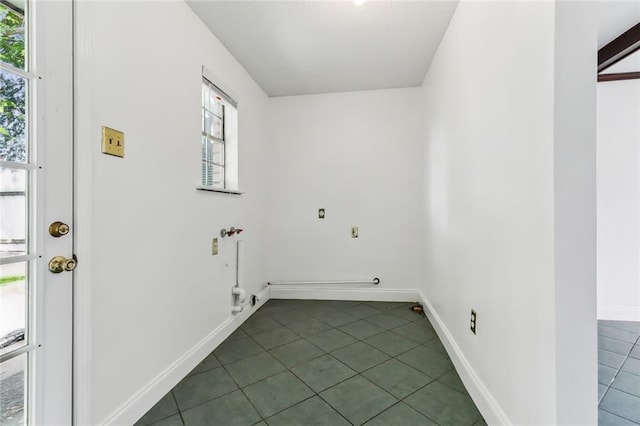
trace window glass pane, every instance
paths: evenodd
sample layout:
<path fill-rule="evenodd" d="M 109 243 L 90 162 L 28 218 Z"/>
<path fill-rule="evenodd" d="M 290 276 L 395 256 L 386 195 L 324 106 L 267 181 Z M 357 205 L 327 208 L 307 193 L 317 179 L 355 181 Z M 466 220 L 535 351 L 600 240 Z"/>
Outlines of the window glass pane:
<path fill-rule="evenodd" d="M 208 139 L 203 136 L 202 139 L 202 147 L 201 178 L 201 182 L 203 186 L 209 185 L 207 177 L 209 168 L 207 161 L 206 162 L 207 156 L 207 151 Z"/>
<path fill-rule="evenodd" d="M 224 165 L 224 144 L 217 142 L 214 141 L 212 145 L 213 154 L 212 155 L 212 160 L 214 164 L 223 165 Z"/>
<path fill-rule="evenodd" d="M 217 138 L 221 140 L 223 139 L 222 129 L 223 131 L 223 124 L 222 119 L 218 118 L 217 116 L 213 116 L 213 128 L 211 133 L 210 134 L 216 138 Z"/>
<path fill-rule="evenodd" d="M 219 188 L 224 188 L 224 167 L 215 165 L 213 165 L 212 168 L 212 175 L 213 181 L 212 185 Z"/>
<path fill-rule="evenodd" d="M 223 108 L 223 104 L 221 99 L 220 97 L 213 94 L 210 99 L 211 99 L 211 104 L 209 109 L 216 115 L 219 117 L 222 117 Z"/>
<path fill-rule="evenodd" d="M 202 110 L 202 120 L 203 136 L 201 142 L 202 155 L 201 176 L 202 185 L 207 186 L 212 186 L 218 188 L 225 188 L 226 158 L 227 152 L 226 142 L 227 122 L 227 111 L 235 112 L 235 109 L 229 106 L 219 93 L 216 87 L 203 79 Z"/>
<path fill-rule="evenodd" d="M 209 90 L 207 84 L 203 82 L 202 91 L 202 105 L 205 109 L 209 102 Z"/>
<path fill-rule="evenodd" d="M 207 181 L 209 185 L 213 184 L 213 149 L 212 147 L 213 143 L 211 140 L 207 139 L 207 153 L 206 160 L 208 169 L 207 172 Z"/>
<path fill-rule="evenodd" d="M 27 208 L 26 185 L 27 175 L 27 171 L 23 170 L 0 168 L 0 257 L 25 254 L 27 249 L 26 244 L 27 222 L 28 215 Z"/>
<path fill-rule="evenodd" d="M 209 111 L 205 109 L 203 115 L 203 131 L 207 134 L 212 135 L 213 133 L 213 116 Z"/>
<path fill-rule="evenodd" d="M 23 354 L 0 364 L 0 425 L 25 425 L 24 413 L 26 388 L 27 354 Z"/>
<path fill-rule="evenodd" d="M 0 160 L 20 162 L 25 162 L 27 158 L 26 109 L 26 98 L 27 84 L 26 79 L 0 69 Z"/>
<path fill-rule="evenodd" d="M 24 69 L 25 65 L 25 31 L 23 14 L 15 10 L 10 9 L 7 5 L 0 3 L 0 61 L 4 62 L 18 68 Z"/>
<path fill-rule="evenodd" d="M 27 313 L 26 309 L 27 303 L 27 291 L 26 287 L 27 273 L 27 262 L 18 262 L 0 266 L 0 354 L 9 352 L 26 344 L 25 334 Z"/>

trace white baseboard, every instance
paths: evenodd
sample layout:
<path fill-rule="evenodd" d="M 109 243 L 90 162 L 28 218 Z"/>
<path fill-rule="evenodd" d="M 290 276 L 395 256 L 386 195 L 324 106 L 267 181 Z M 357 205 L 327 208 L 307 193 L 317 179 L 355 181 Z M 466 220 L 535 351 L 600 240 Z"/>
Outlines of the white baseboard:
<path fill-rule="evenodd" d="M 350 287 L 348 288 L 336 286 L 316 286 L 308 285 L 302 286 L 286 285 L 274 285 L 269 286 L 271 299 L 300 299 L 331 300 L 368 301 L 412 302 L 421 300 L 417 290 L 409 289 L 388 289 L 377 287 Z"/>
<path fill-rule="evenodd" d="M 417 290 L 409 289 L 315 287 L 311 286 L 269 286 L 258 295 L 260 301 L 256 306 L 228 319 L 147 384 L 143 388 L 122 404 L 99 425 L 132 425 L 140 418 L 197 365 L 260 307 L 270 299 L 303 299 L 408 302 L 418 301 L 423 304 L 427 315 L 450 357 L 467 390 L 488 424 L 512 424 L 498 403 L 475 372 L 433 307 L 425 296 Z"/>
<path fill-rule="evenodd" d="M 640 307 L 636 306 L 598 306 L 597 311 L 597 316 L 599 320 L 607 320 L 630 321 L 640 321 Z"/>
<path fill-rule="evenodd" d="M 258 294 L 259 302 L 253 307 L 248 307 L 242 312 L 229 318 L 157 376 L 130 398 L 122 404 L 111 414 L 99 424 L 104 425 L 132 425 L 138 420 L 181 380 L 245 321 L 261 306 L 269 300 L 269 289 L 267 288 Z"/>
<path fill-rule="evenodd" d="M 445 348 L 468 392 L 483 416 L 488 425 L 508 425 L 513 424 L 509 419 L 496 400 L 484 384 L 460 349 L 456 342 L 444 323 L 427 298 L 420 292 L 420 300 L 425 308 L 425 312 Z"/>

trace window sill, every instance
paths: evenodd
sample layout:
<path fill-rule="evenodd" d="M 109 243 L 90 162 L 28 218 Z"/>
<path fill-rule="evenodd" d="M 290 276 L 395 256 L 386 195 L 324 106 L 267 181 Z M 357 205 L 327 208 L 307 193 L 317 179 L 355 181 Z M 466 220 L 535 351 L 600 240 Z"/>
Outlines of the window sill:
<path fill-rule="evenodd" d="M 224 193 L 228 194 L 241 195 L 243 194 L 243 192 L 236 190 L 217 188 L 210 187 L 204 186 L 196 186 L 197 191 L 198 190 L 212 192 Z"/>

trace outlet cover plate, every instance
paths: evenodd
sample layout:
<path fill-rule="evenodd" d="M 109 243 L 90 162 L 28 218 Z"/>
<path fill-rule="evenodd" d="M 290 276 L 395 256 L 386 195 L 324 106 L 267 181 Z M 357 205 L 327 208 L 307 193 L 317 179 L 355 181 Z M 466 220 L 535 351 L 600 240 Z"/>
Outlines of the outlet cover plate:
<path fill-rule="evenodd" d="M 120 157 L 124 157 L 124 133 L 120 131 L 104 126 L 102 128 L 102 138 L 101 143 L 102 149 L 102 153 L 114 156 Z"/>
<path fill-rule="evenodd" d="M 471 310 L 470 330 L 474 335 L 477 334 L 477 325 L 476 327 L 477 319 L 477 314 L 475 310 Z"/>
<path fill-rule="evenodd" d="M 358 226 L 352 226 L 351 231 L 351 237 L 354 238 L 358 238 L 359 233 Z"/>
<path fill-rule="evenodd" d="M 213 238 L 212 243 L 212 255 L 217 255 L 218 253 L 218 238 Z"/>

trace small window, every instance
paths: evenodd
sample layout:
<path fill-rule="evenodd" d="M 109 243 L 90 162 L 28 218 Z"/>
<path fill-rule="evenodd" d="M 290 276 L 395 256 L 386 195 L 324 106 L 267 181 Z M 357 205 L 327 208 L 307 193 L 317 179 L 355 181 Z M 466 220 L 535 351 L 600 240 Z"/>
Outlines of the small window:
<path fill-rule="evenodd" d="M 203 189 L 226 190 L 230 192 L 238 191 L 237 174 L 237 140 L 237 104 L 231 97 L 205 77 L 203 77 L 202 92 L 202 142 L 201 184 Z"/>

